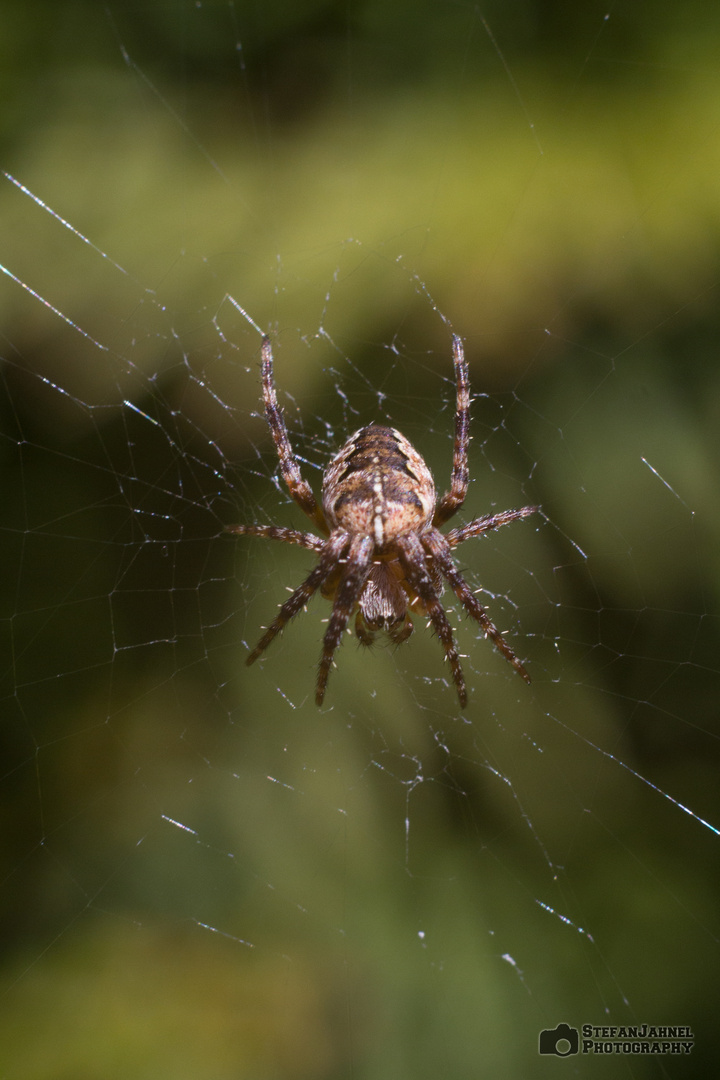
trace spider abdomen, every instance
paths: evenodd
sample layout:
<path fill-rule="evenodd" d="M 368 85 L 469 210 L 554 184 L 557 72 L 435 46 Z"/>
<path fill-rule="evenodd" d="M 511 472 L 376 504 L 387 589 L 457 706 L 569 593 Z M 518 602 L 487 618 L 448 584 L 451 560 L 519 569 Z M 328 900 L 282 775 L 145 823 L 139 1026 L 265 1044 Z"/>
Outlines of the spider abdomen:
<path fill-rule="evenodd" d="M 436 500 L 433 478 L 422 457 L 399 431 L 387 427 L 371 425 L 357 431 L 341 449 L 326 470 L 323 480 L 323 510 L 330 529 L 340 528 L 351 535 L 367 535 L 373 538 L 376 549 L 380 551 L 392 544 L 396 537 L 411 530 L 418 531 L 429 525 L 434 512 Z"/>

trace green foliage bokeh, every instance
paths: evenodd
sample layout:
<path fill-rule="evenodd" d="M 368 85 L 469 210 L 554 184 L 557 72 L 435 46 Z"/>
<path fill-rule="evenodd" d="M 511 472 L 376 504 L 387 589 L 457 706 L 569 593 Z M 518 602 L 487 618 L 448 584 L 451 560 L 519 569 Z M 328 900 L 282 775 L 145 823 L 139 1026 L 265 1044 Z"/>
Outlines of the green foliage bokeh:
<path fill-rule="evenodd" d="M 714 836 L 681 808 L 717 822 L 718 592 L 718 273 L 720 257 L 718 21 L 708 6 L 600 5 L 506 4 L 314 3 L 105 5 L 34 3 L 4 5 L 0 105 L 4 168 L 110 258 L 102 258 L 10 182 L 1 187 L 2 263 L 37 295 L 3 277 L 3 476 L 4 828 L 4 1018 L 0 1023 L 6 1074 L 30 1077 L 545 1076 L 535 1035 L 575 1012 L 596 1023 L 617 975 L 641 1021 L 696 1024 L 704 1039 L 682 1076 L 701 1075 L 714 1053 L 717 892 Z M 284 404 L 317 478 L 328 444 L 350 419 L 328 371 L 352 355 L 342 384 L 373 420 L 381 386 L 390 416 L 421 446 L 439 477 L 449 461 L 448 331 L 423 293 L 407 286 L 415 273 L 467 345 L 475 391 L 472 514 L 533 498 L 553 528 L 525 528 L 469 567 L 517 604 L 536 669 L 532 714 L 487 645 L 467 635 L 475 702 L 464 724 L 436 679 L 439 643 L 418 632 L 406 654 L 363 656 L 346 643 L 329 713 L 287 706 L 310 695 L 321 615 L 319 601 L 249 677 L 242 646 L 307 569 L 297 552 L 236 546 L 221 530 L 239 515 L 301 525 L 271 484 L 272 452 L 258 411 L 257 338 L 223 300 L 229 292 L 276 338 Z M 542 844 L 557 864 L 573 933 L 539 906 L 550 885 Z M 235 489 L 218 492 L 212 444 L 236 464 Z M 196 371 L 233 410 L 215 409 L 187 373 Z M 540 719 L 570 716 L 587 743 Z M 224 354 L 213 319 L 220 310 L 231 343 Z M 170 819 L 197 830 L 192 845 Z M 629 765 L 618 771 L 595 745 Z M 285 801 L 267 778 L 283 776 Z"/>

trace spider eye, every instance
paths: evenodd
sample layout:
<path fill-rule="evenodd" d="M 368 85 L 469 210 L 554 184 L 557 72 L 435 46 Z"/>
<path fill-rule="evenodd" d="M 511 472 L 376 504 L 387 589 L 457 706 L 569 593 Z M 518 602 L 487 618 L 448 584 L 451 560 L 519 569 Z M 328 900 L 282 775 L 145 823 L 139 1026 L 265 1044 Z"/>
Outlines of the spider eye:
<path fill-rule="evenodd" d="M 366 627 L 370 630 L 376 632 L 382 631 L 391 634 L 395 628 L 404 624 L 406 614 L 396 614 L 395 617 L 379 614 L 373 618 L 369 618 L 367 614 L 364 615 Z"/>
<path fill-rule="evenodd" d="M 404 623 L 406 615 L 406 604 L 395 606 L 391 602 L 393 598 L 375 593 L 362 598 L 359 605 L 365 626 L 370 630 L 374 632 L 384 631 L 390 633 L 392 629 Z"/>
<path fill-rule="evenodd" d="M 366 645 L 372 644 L 376 634 L 383 631 L 396 645 L 408 640 L 414 629 L 412 620 L 407 613 L 388 615 L 376 614 L 373 618 L 369 617 L 362 602 L 356 617 L 356 632 L 360 642 Z"/>

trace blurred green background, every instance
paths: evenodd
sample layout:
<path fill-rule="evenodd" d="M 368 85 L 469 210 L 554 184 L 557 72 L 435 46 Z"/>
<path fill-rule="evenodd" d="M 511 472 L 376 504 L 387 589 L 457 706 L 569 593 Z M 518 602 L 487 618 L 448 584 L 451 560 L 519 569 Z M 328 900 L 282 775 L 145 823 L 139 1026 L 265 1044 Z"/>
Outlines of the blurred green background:
<path fill-rule="evenodd" d="M 3 829 L 1 1075 L 28 1079 L 555 1076 L 556 1059 L 537 1056 L 537 1033 L 560 1022 L 689 1024 L 697 1037 L 691 1058 L 622 1060 L 633 1076 L 709 1076 L 718 1055 L 718 505 L 720 205 L 720 14 L 706 5 L 512 3 L 487 5 L 383 3 L 4 3 L 0 39 L 2 342 L 1 452 Z M 242 662 L 276 606 L 309 570 L 307 553 L 223 536 L 224 524 L 254 520 L 305 527 L 280 487 L 259 401 L 259 336 L 227 294 L 275 339 L 277 380 L 294 442 L 316 491 L 329 453 L 363 422 L 391 419 L 424 453 L 441 488 L 450 470 L 453 399 L 449 325 L 465 339 L 474 393 L 470 493 L 463 517 L 538 502 L 543 515 L 462 550 L 460 562 L 534 676 L 529 691 L 464 623 L 459 631 L 472 700 L 462 716 L 443 677 L 439 643 L 421 627 L 403 650 L 342 648 L 323 712 L 311 703 L 323 608 L 316 601 L 254 669 Z M 577 1075 L 617 1076 L 618 1059 L 582 1057 L 562 1065 Z"/>

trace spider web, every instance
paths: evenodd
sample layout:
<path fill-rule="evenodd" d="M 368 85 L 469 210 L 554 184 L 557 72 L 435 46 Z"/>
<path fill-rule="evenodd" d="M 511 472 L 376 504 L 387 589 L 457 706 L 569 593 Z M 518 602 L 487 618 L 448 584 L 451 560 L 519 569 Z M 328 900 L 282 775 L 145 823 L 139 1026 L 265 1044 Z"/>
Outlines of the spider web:
<path fill-rule="evenodd" d="M 713 449 L 716 432 L 714 149 L 713 39 L 692 7 L 665 25 L 625 4 L 584 13 L 570 30 L 550 7 L 509 16 L 460 6 L 425 12 L 417 39 L 404 40 L 411 10 L 383 21 L 369 4 L 348 15 L 272 5 L 262 18 L 241 5 L 66 9 L 53 43 L 41 33 L 49 99 L 8 106 L 4 180 L 2 430 L 4 837 L 3 1076 L 545 1076 L 555 1058 L 538 1055 L 538 1033 L 559 1025 L 688 1025 L 695 1033 L 693 1054 L 621 1055 L 631 1076 L 703 1076 L 716 1056 L 718 623 Z M 456 521 L 537 502 L 542 513 L 457 548 L 456 561 L 533 677 L 528 688 L 444 594 L 458 638 L 471 701 L 461 712 L 436 637 L 419 621 L 408 645 L 359 649 L 350 635 L 337 654 L 324 709 L 314 707 L 315 672 L 328 605 L 317 597 L 250 670 L 243 661 L 284 598 L 310 572 L 312 552 L 225 534 L 225 525 L 250 522 L 309 527 L 283 487 L 262 411 L 258 353 L 262 333 L 272 333 L 277 385 L 293 445 L 317 494 L 327 460 L 355 428 L 373 421 L 398 427 L 425 457 L 441 492 L 450 480 L 455 395 L 450 334 L 464 337 L 473 393 L 470 494 Z M 616 1076 L 615 1054 L 576 1057 L 578 1069 Z"/>

